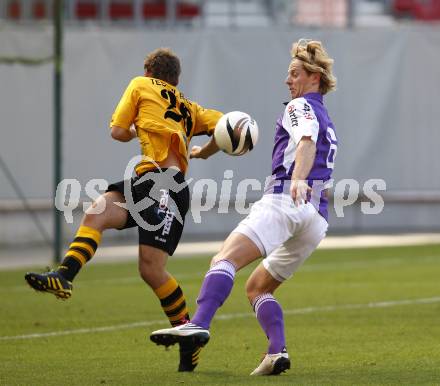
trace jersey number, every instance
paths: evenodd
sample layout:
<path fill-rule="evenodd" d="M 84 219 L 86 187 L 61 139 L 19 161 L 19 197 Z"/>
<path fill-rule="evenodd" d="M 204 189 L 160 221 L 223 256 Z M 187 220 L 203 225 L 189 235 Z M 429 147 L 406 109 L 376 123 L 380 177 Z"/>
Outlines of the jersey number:
<path fill-rule="evenodd" d="M 167 119 L 169 118 L 177 122 L 181 122 L 183 119 L 184 128 L 185 126 L 186 136 L 189 137 L 192 129 L 193 124 L 192 119 L 190 112 L 183 102 L 180 102 L 178 107 L 177 104 L 177 99 L 175 95 L 172 91 L 166 89 L 162 89 L 161 94 L 162 97 L 170 102 L 164 115 L 164 118 Z"/>
<path fill-rule="evenodd" d="M 334 129 L 328 126 L 327 131 L 327 139 L 329 140 L 330 144 L 329 152 L 328 153 L 326 162 L 327 164 L 327 168 L 332 169 L 334 169 L 334 162 L 337 152 L 337 139 Z"/>

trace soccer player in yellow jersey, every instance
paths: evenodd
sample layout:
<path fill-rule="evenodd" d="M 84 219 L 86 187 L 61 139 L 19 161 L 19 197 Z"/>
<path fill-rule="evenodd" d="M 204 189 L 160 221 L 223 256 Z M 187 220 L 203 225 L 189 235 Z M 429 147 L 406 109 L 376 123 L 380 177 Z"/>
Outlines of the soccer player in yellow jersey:
<path fill-rule="evenodd" d="M 175 279 L 166 269 L 167 255 L 173 255 L 182 234 L 185 215 L 189 207 L 189 191 L 184 178 L 190 157 L 206 158 L 219 150 L 212 138 L 203 148 L 195 146 L 188 155 L 189 142 L 194 135 L 212 134 L 216 124 L 222 113 L 216 110 L 206 109 L 187 99 L 177 88 L 181 69 L 179 58 L 169 49 L 160 48 L 150 53 L 144 62 L 145 76 L 137 77 L 130 82 L 114 112 L 111 122 L 111 137 L 118 141 L 127 142 L 137 137 L 141 145 L 142 158 L 135 168 L 136 176 L 129 181 L 121 181 L 110 185 L 105 193 L 98 198 L 84 216 L 78 231 L 61 264 L 56 270 L 44 273 L 27 273 L 24 278 L 36 291 L 49 292 L 59 298 L 68 299 L 72 292 L 72 281 L 84 264 L 92 258 L 100 242 L 102 232 L 107 229 L 122 229 L 138 226 L 139 234 L 139 271 L 142 278 L 153 290 L 159 299 L 162 307 L 172 326 L 177 326 L 189 320 L 188 310 L 183 292 Z M 198 363 L 198 351 L 181 343 L 179 371 L 192 371 Z M 97 215 L 95 209 L 104 205 L 105 210 Z"/>

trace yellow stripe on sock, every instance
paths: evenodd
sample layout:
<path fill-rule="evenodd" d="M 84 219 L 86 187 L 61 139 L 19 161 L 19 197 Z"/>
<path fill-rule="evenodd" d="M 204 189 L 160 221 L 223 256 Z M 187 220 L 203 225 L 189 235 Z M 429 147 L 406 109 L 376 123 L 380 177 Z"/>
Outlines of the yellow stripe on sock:
<path fill-rule="evenodd" d="M 91 256 L 93 256 L 95 252 L 93 248 L 90 245 L 90 244 L 83 242 L 72 242 L 69 247 L 70 248 L 75 247 L 79 247 L 85 249 L 89 252 Z"/>
<path fill-rule="evenodd" d="M 92 239 L 98 244 L 100 243 L 101 239 L 101 232 L 93 228 L 86 226 L 80 226 L 77 232 L 76 237 L 87 237 Z"/>
<path fill-rule="evenodd" d="M 169 317 L 168 315 L 168 318 L 170 321 L 171 322 L 179 321 L 183 319 L 188 312 L 188 310 L 186 306 L 177 316 Z"/>
<path fill-rule="evenodd" d="M 178 299 L 171 305 L 166 307 L 162 306 L 163 310 L 166 312 L 171 311 L 177 308 L 185 301 L 185 297 L 183 295 Z"/>
<path fill-rule="evenodd" d="M 161 286 L 155 289 L 154 290 L 155 294 L 157 295 L 159 299 L 161 299 L 165 298 L 171 294 L 178 288 L 178 284 L 174 277 L 171 277 L 168 281 Z"/>
<path fill-rule="evenodd" d="M 78 252 L 73 250 L 69 250 L 66 255 L 67 256 L 65 257 L 70 256 L 74 257 L 77 261 L 78 260 L 82 266 L 86 264 L 86 260 L 84 256 Z"/>

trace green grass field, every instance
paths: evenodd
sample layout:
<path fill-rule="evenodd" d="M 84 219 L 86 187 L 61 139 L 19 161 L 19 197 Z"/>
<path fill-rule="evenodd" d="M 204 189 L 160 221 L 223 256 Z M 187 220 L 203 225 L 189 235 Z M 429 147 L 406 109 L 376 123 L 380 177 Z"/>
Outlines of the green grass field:
<path fill-rule="evenodd" d="M 157 299 L 138 277 L 136 264 L 106 264 L 92 265 L 83 270 L 74 283 L 74 296 L 64 303 L 51 295 L 36 293 L 26 286 L 23 277 L 25 270 L 0 272 L 0 385 L 298 385 L 440 385 L 440 246 L 417 247 L 317 251 L 292 279 L 279 288 L 277 296 L 285 311 L 286 336 L 293 367 L 288 373 L 275 377 L 255 378 L 248 375 L 257 365 L 266 347 L 266 340 L 245 298 L 244 285 L 251 267 L 239 273 L 232 295 L 219 312 L 211 328 L 212 338 L 201 354 L 200 364 L 194 373 L 177 373 L 178 350 L 176 346 L 168 350 L 154 345 L 147 339 L 150 331 L 167 326 Z M 209 262 L 208 258 L 170 259 L 169 269 L 180 281 L 193 312 L 198 290 Z"/>

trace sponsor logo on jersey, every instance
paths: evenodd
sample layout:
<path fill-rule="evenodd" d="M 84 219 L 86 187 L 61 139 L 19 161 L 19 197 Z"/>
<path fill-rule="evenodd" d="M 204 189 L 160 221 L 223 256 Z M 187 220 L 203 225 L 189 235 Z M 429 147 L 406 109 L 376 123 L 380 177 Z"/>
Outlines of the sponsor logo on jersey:
<path fill-rule="evenodd" d="M 304 114 L 304 118 L 309 120 L 313 120 L 314 119 L 312 114 L 311 113 L 311 106 L 306 103 L 304 103 L 304 108 L 303 110 Z"/>
<path fill-rule="evenodd" d="M 297 127 L 298 125 L 298 118 L 295 112 L 296 110 L 295 106 L 291 105 L 288 108 L 288 112 L 291 122 L 291 123 L 293 127 Z"/>

